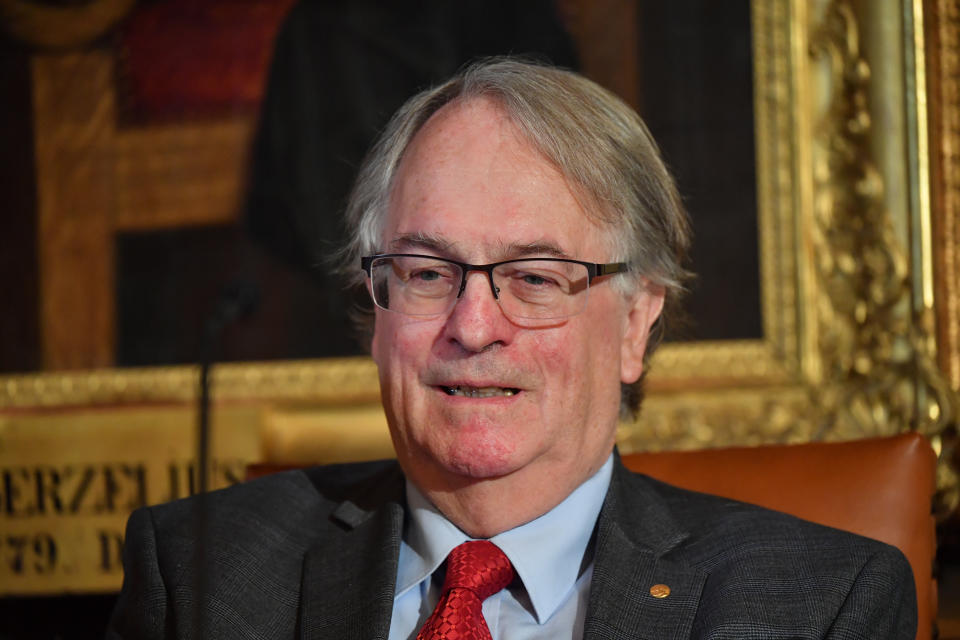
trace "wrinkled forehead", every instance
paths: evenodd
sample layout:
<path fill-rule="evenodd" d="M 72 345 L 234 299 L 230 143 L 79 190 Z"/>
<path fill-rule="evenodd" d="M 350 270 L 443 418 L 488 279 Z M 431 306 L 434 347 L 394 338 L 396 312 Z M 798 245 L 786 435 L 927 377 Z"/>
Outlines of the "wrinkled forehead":
<path fill-rule="evenodd" d="M 381 246 L 392 251 L 408 250 L 427 243 L 452 250 L 470 248 L 459 245 L 482 244 L 485 254 L 523 254 L 529 246 L 531 253 L 578 257 L 585 253 L 602 260 L 608 259 L 611 232 L 584 206 L 586 200 L 565 175 L 536 148 L 495 100 L 476 99 L 448 104 L 430 117 L 407 147 L 393 180 Z"/>

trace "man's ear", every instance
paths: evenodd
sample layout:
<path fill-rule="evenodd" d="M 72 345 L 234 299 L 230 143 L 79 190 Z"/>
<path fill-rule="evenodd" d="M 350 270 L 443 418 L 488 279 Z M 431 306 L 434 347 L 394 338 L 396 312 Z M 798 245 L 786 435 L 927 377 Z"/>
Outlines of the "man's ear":
<path fill-rule="evenodd" d="M 372 301 L 373 300 L 371 288 L 372 284 L 368 277 L 365 281 L 365 286 L 369 294 L 372 308 L 371 311 L 372 317 L 370 320 L 373 326 L 370 336 L 370 354 L 375 363 L 379 366 L 378 355 L 379 357 L 379 334 L 378 309 Z"/>
<path fill-rule="evenodd" d="M 625 320 L 626 324 L 621 346 L 621 382 L 631 384 L 640 378 L 643 371 L 644 357 L 651 328 L 659 316 L 663 308 L 665 296 L 665 287 L 644 282 L 630 304 Z"/>

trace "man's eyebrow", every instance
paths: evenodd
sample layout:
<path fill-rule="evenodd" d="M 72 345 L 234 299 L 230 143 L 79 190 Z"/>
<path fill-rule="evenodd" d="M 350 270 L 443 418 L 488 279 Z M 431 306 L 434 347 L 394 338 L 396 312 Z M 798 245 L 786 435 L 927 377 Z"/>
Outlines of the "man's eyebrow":
<path fill-rule="evenodd" d="M 569 254 L 557 245 L 549 241 L 539 241 L 530 243 L 513 243 L 505 244 L 501 250 L 504 256 L 509 256 L 510 258 L 534 256 L 538 255 L 562 258 L 570 258 Z"/>
<path fill-rule="evenodd" d="M 412 252 L 423 251 L 446 255 L 457 255 L 457 244 L 441 236 L 420 232 L 405 234 L 401 234 L 389 243 L 389 252 Z M 498 260 L 506 260 L 536 256 L 545 256 L 563 258 L 571 258 L 570 254 L 549 240 L 542 240 L 528 243 L 500 243 L 496 251 Z"/>
<path fill-rule="evenodd" d="M 440 236 L 419 232 L 415 233 L 403 234 L 393 239 L 389 244 L 389 250 L 392 252 L 405 252 L 418 250 L 439 253 L 449 253 L 457 246 L 452 242 Z"/>

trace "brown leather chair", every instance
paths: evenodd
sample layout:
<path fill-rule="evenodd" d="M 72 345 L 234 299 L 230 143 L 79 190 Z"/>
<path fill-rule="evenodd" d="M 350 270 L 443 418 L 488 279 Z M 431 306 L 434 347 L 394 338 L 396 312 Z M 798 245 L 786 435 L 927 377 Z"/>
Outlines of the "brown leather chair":
<path fill-rule="evenodd" d="M 932 573 L 935 551 L 935 525 L 931 510 L 935 481 L 935 455 L 926 439 L 916 433 L 838 443 L 815 443 L 673 452 L 641 453 L 622 455 L 623 462 L 628 468 L 685 488 L 748 502 L 795 515 L 805 519 L 868 536 L 896 546 L 906 555 L 914 571 L 918 601 L 918 640 L 926 640 L 932 637 L 937 608 L 937 589 Z M 293 466 L 278 464 L 256 464 L 247 469 L 250 478 Z"/>
<path fill-rule="evenodd" d="M 642 453 L 623 455 L 623 462 L 627 467 L 680 487 L 744 501 L 798 516 L 805 519 L 877 539 L 898 547 L 906 556 L 914 570 L 918 600 L 918 640 L 932 637 L 937 608 L 936 582 L 932 574 L 935 552 L 935 525 L 931 509 L 935 483 L 935 455 L 927 440 L 919 434 L 911 433 L 892 437 L 833 443 L 815 443 L 673 452 Z"/>

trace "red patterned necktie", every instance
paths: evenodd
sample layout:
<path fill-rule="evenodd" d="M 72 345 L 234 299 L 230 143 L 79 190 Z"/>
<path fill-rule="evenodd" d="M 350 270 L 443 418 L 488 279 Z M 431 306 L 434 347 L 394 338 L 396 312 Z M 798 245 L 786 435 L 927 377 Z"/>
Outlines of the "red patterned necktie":
<path fill-rule="evenodd" d="M 486 540 L 465 542 L 453 549 L 447 557 L 447 567 L 441 597 L 435 609 L 417 636 L 417 640 L 491 640 L 491 635 L 482 613 L 482 603 L 486 598 L 503 589 L 513 580 L 514 570 L 508 558 L 497 546 Z"/>

